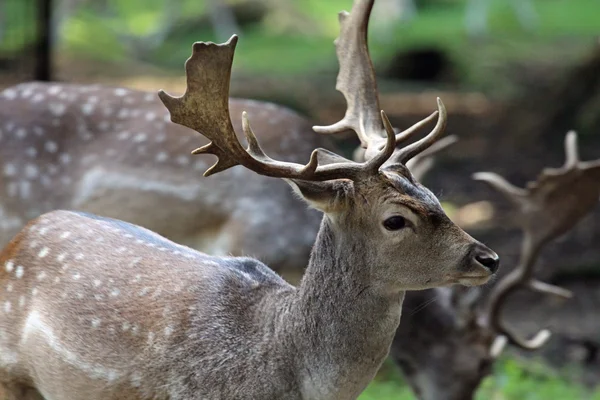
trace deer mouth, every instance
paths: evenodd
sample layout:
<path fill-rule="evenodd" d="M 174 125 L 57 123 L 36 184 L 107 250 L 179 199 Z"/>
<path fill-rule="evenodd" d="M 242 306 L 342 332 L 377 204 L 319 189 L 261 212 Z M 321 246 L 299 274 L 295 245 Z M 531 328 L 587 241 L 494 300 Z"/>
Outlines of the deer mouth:
<path fill-rule="evenodd" d="M 490 280 L 493 275 L 494 274 L 489 273 L 485 274 L 479 274 L 463 275 L 457 278 L 457 283 L 466 286 L 477 286 L 485 284 Z"/>

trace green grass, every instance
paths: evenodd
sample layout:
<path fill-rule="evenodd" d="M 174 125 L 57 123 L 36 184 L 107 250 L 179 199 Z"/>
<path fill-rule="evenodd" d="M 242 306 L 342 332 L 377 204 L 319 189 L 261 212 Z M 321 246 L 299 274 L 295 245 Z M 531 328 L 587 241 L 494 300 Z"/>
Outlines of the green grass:
<path fill-rule="evenodd" d="M 538 361 L 518 361 L 506 358 L 501 360 L 496 364 L 494 375 L 485 379 L 477 393 L 476 400 L 546 400 L 550 399 L 589 400 L 600 400 L 600 387 L 595 391 L 591 391 L 578 384 L 573 382 L 550 370 Z M 388 362 L 382 368 L 379 375 L 369 386 L 365 392 L 360 396 L 358 400 L 409 400 L 416 399 L 397 370 Z"/>

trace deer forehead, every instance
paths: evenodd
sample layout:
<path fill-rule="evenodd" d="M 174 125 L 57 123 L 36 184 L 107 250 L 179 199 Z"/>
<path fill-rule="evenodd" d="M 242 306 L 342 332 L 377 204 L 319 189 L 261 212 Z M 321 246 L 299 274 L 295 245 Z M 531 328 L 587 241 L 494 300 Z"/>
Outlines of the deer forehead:
<path fill-rule="evenodd" d="M 425 218 L 435 215 L 445 215 L 437 197 L 428 189 L 417 182 L 401 174 L 385 174 L 383 180 L 378 180 L 378 184 L 367 184 L 365 189 L 369 192 L 367 198 L 378 198 L 381 204 L 385 204 L 396 203 L 409 208 L 418 215 Z"/>

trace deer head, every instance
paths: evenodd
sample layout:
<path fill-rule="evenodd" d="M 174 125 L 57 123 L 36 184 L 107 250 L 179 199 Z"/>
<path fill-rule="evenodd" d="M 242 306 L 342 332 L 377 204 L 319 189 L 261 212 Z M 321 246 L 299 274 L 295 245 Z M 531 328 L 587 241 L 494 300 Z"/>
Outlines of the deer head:
<path fill-rule="evenodd" d="M 599 175 L 600 161 L 583 162 L 579 160 L 575 132 L 569 132 L 565 140 L 566 164 L 561 168 L 546 168 L 536 181 L 528 183 L 524 189 L 513 186 L 497 174 L 489 173 L 478 173 L 474 175 L 475 179 L 489 184 L 500 192 L 515 206 L 519 223 L 523 231 L 523 239 L 520 260 L 513 270 L 498 281 L 487 297 L 483 299 L 479 290 L 465 291 L 458 287 L 413 293 L 405 299 L 403 322 L 411 322 L 399 327 L 390 355 L 401 367 L 418 397 L 426 400 L 441 399 L 456 400 L 473 398 L 482 380 L 491 373 L 494 362 L 508 343 L 522 349 L 531 350 L 539 348 L 548 340 L 550 333 L 546 328 L 527 340 L 511 331 L 501 316 L 502 308 L 508 296 L 518 290 L 527 289 L 568 299 L 572 295 L 569 291 L 537 280 L 534 276 L 534 264 L 543 246 L 572 229 L 596 205 L 600 192 Z M 411 347 L 403 347 L 402 343 L 412 343 Z"/>
<path fill-rule="evenodd" d="M 233 36 L 228 42 L 222 45 L 195 43 L 193 54 L 186 64 L 189 88 L 181 98 L 174 98 L 161 91 L 159 96 L 171 113 L 172 121 L 196 130 L 212 142 L 201 148 L 194 150 L 193 154 L 214 154 L 219 160 L 205 172 L 206 177 L 239 164 L 262 175 L 286 179 L 298 194 L 327 215 L 339 231 L 353 232 L 356 238 L 360 237 L 373 254 L 379 254 L 377 262 L 380 266 L 374 273 L 393 286 L 399 275 L 407 276 L 405 289 L 417 289 L 454 283 L 480 284 L 488 280 L 491 272 L 495 272 L 498 261 L 495 254 L 471 238 L 447 218 L 434 195 L 416 181 L 403 163 L 430 146 L 441 133 L 445 125 L 446 115 L 442 102 L 438 100 L 439 121 L 433 131 L 423 139 L 404 148 L 396 149 L 398 138 L 383 111 L 348 118 L 373 126 L 382 125 L 387 137 L 384 147 L 369 160 L 363 163 L 353 162 L 323 149 L 315 150 L 306 165 L 276 161 L 265 154 L 250 126 L 247 116 L 242 114 L 243 128 L 248 144 L 247 150 L 241 145 L 232 128 L 227 106 L 229 77 L 237 37 Z M 355 112 L 363 113 L 365 108 L 372 111 L 374 105 L 366 103 Z M 428 253 L 427 260 L 415 265 L 423 251 Z M 440 265 L 449 265 L 440 277 Z M 358 133 L 366 131 L 362 126 L 354 126 Z M 365 135 L 364 141 L 375 144 Z M 366 2 L 357 2 L 357 6 L 364 6 Z M 406 268 L 414 268 L 410 273 Z"/>

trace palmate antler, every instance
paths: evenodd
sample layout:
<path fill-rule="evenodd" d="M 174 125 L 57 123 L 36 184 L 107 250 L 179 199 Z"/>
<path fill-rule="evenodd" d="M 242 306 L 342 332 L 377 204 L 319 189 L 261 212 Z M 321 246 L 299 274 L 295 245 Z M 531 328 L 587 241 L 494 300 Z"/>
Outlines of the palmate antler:
<path fill-rule="evenodd" d="M 367 161 L 377 155 L 384 146 L 387 140 L 379 115 L 380 107 L 376 79 L 368 48 L 368 23 L 374 0 L 355 0 L 350 13 L 344 11 L 339 14 L 340 28 L 340 35 L 335 41 L 337 57 L 340 66 L 337 81 L 336 89 L 344 95 L 347 103 L 347 109 L 344 117 L 341 121 L 329 126 L 314 126 L 313 128 L 317 133 L 330 134 L 339 133 L 350 129 L 355 131 L 365 152 L 364 157 Z M 447 118 L 446 111 L 442 102 L 438 98 L 438 111 L 404 131 L 396 134 L 395 140 L 398 145 L 404 142 L 419 130 L 439 116 L 436 126 L 427 136 L 395 153 L 392 162 L 406 163 L 413 157 L 434 143 L 444 132 Z"/>
<path fill-rule="evenodd" d="M 175 98 L 161 90 L 158 95 L 171 114 L 171 121 L 196 130 L 210 140 L 209 144 L 193 151 L 193 154 L 212 154 L 218 156 L 218 161 L 203 174 L 208 176 L 237 165 L 241 165 L 262 175 L 274 177 L 319 181 L 338 179 L 357 179 L 362 176 L 377 173 L 378 169 L 391 157 L 395 149 L 395 138 L 394 131 L 384 112 L 379 111 L 379 118 L 383 123 L 387 137 L 386 146 L 371 159 L 363 163 L 353 162 L 324 149 L 315 149 L 306 165 L 277 161 L 265 154 L 251 128 L 246 114 L 243 112 L 243 129 L 249 148 L 244 148 L 240 143 L 231 123 L 228 104 L 230 76 L 234 53 L 238 38 L 234 34 L 228 42 L 221 44 L 198 42 L 194 44 L 192 56 L 186 61 L 187 89 L 183 96 Z"/>
<path fill-rule="evenodd" d="M 562 168 L 548 168 L 543 171 L 537 181 L 528 183 L 525 189 L 516 187 L 497 174 L 485 172 L 475 174 L 474 179 L 486 182 L 503 194 L 516 207 L 519 214 L 518 220 L 524 233 L 521 256 L 517 267 L 495 286 L 490 294 L 483 318 L 485 325 L 501 335 L 497 342 L 504 343 L 509 342 L 525 349 L 535 349 L 541 347 L 548 339 L 551 333 L 547 330 L 542 330 L 529 340 L 518 337 L 506 327 L 501 317 L 501 309 L 507 297 L 516 290 L 524 288 L 565 298 L 572 298 L 572 293 L 565 289 L 536 280 L 533 275 L 534 265 L 540 251 L 544 245 L 569 231 L 587 214 L 596 206 L 600 195 L 600 160 L 585 162 L 579 161 L 576 132 L 571 131 L 566 135 L 565 142 L 566 162 Z M 495 345 L 494 353 L 499 353 L 503 346 Z"/>

